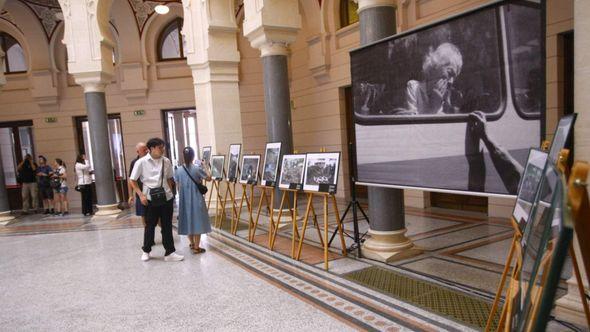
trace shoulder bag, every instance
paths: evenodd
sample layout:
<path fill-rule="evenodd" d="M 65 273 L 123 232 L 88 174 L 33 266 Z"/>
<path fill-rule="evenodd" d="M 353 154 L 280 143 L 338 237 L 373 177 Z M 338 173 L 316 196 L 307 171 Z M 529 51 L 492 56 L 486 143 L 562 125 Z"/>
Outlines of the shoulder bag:
<path fill-rule="evenodd" d="M 149 193 L 151 199 L 150 200 L 150 204 L 153 206 L 158 207 L 163 205 L 167 203 L 165 188 L 164 190 L 163 183 L 163 177 L 165 160 L 162 160 L 162 165 L 160 177 L 160 186 L 155 188 L 150 188 Z"/>
<path fill-rule="evenodd" d="M 196 181 L 190 174 L 190 173 L 187 168 L 184 165 L 182 166 L 187 174 L 196 185 L 198 190 L 201 195 L 205 195 L 208 191 L 208 190 L 207 186 L 206 186 L 201 183 Z"/>

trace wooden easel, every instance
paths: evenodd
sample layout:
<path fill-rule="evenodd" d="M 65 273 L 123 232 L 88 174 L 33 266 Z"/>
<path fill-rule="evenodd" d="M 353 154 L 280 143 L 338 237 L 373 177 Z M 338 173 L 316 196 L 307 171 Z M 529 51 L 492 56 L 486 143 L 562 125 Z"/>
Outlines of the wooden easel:
<path fill-rule="evenodd" d="M 346 246 L 343 233 L 343 226 L 340 217 L 335 196 L 329 193 L 307 192 L 307 205 L 303 224 L 298 246 L 296 258 L 298 261 L 300 258 L 310 213 L 313 208 L 313 200 L 314 196 L 319 196 L 323 198 L 323 209 L 324 229 L 323 238 L 318 226 L 318 232 L 320 236 L 320 241 L 324 251 L 324 266 L 327 271 L 329 267 L 328 256 L 328 248 L 329 250 L 328 241 L 329 232 L 328 225 L 328 219 L 329 201 L 331 201 L 334 209 L 336 222 L 341 243 L 343 256 L 347 256 Z M 314 212 L 314 221 L 317 227 L 317 222 L 315 222 L 315 210 Z"/>
<path fill-rule="evenodd" d="M 206 181 L 206 184 L 204 185 L 207 185 L 207 182 L 211 182 L 212 184 L 210 189 L 208 193 L 209 195 L 207 205 L 207 210 L 211 209 L 210 208 L 211 203 L 211 199 L 213 196 L 213 190 L 216 189 L 216 193 L 218 191 L 216 187 L 215 180 L 209 180 L 211 181 Z"/>
<path fill-rule="evenodd" d="M 225 217 L 225 202 L 223 199 L 220 188 L 222 181 L 221 179 L 214 179 L 213 181 L 212 179 L 213 185 L 213 189 L 215 189 L 217 197 L 216 211 L 214 223 L 214 227 L 219 228 L 220 228 L 222 222 Z"/>
<path fill-rule="evenodd" d="M 245 202 L 246 202 L 246 206 L 248 211 L 248 218 L 249 230 L 253 226 L 254 222 L 253 215 L 254 188 L 256 184 L 254 183 L 251 184 L 247 183 L 246 184 L 242 183 L 242 194 L 240 203 L 235 224 L 233 222 L 232 225 L 231 234 L 236 235 L 239 224 L 240 219 L 242 210 Z"/>
<path fill-rule="evenodd" d="M 274 225 L 273 218 L 274 220 L 273 212 L 274 192 L 275 186 L 268 186 L 260 185 L 255 187 L 259 187 L 261 191 L 261 195 L 260 197 L 256 215 L 254 222 L 249 225 L 249 233 L 248 238 L 250 242 L 253 242 L 256 232 L 262 208 L 263 201 L 266 205 L 267 211 L 270 217 L 270 228 L 269 233 L 272 232 L 272 228 Z M 269 248 L 270 246 L 270 235 L 269 237 Z M 270 195 L 267 193 L 270 189 Z M 252 200 L 253 203 L 253 197 Z"/>
<path fill-rule="evenodd" d="M 295 247 L 296 239 L 299 240 L 299 232 L 297 222 L 297 214 L 298 198 L 297 196 L 298 190 L 292 189 L 281 189 L 281 203 L 280 203 L 278 216 L 276 222 L 271 229 L 275 229 L 270 235 L 272 238 L 270 242 L 270 249 L 274 250 L 275 241 L 278 231 L 279 226 L 283 215 L 283 210 L 286 200 L 288 208 L 291 212 L 292 232 L 292 236 L 291 257 L 294 258 L 295 251 Z M 289 199 L 288 200 L 289 193 L 293 193 L 293 202 L 292 205 Z"/>
<path fill-rule="evenodd" d="M 236 189 L 236 183 L 237 182 L 227 179 L 222 181 L 226 183 L 226 189 L 223 200 L 224 202 L 224 210 L 228 200 L 229 195 L 229 201 L 232 206 L 232 213 L 230 221 L 230 233 L 234 227 L 234 223 L 236 223 L 236 219 L 239 219 L 239 215 L 237 215 L 236 199 L 235 195 Z M 223 212 L 223 217 L 221 221 L 222 223 L 226 219 L 225 214 L 225 209 Z M 222 225 L 220 222 L 219 229 Z"/>
<path fill-rule="evenodd" d="M 512 328 L 512 317 L 510 317 L 513 310 L 512 305 L 514 301 L 521 301 L 517 296 L 518 285 L 522 268 L 522 248 L 521 244 L 522 234 L 515 220 L 511 218 L 512 224 L 515 229 L 515 233 L 498 290 L 486 325 L 485 332 L 490 331 L 493 318 L 498 306 L 508 271 L 512 264 L 512 258 L 515 252 L 517 258 L 506 295 L 506 303 L 502 311 L 497 331 L 503 330 L 510 331 Z M 588 324 L 590 327 L 590 311 L 586 297 L 580 272 L 575 253 L 573 249 L 573 244 L 570 244 L 569 251 L 576 278 L 578 284 L 578 288 Z M 575 221 L 575 225 L 582 224 L 584 220 L 590 220 L 590 209 L 585 209 L 585 212 L 580 212 L 580 208 L 581 204 L 579 199 L 571 199 L 570 197 L 569 202 L 572 206 L 572 215 Z M 532 318 L 531 322 L 535 321 L 547 275 L 543 272 L 543 278 L 539 286 L 533 290 L 531 305 Z M 567 166 L 567 161 L 570 153 L 568 149 L 561 149 L 556 167 L 568 178 L 569 174 L 569 169 Z M 553 250 L 553 243 L 550 242 L 543 256 L 539 271 L 546 271 L 550 264 Z M 580 171 L 577 171 L 575 178 L 570 178 L 568 188 L 575 186 L 575 181 L 581 178 Z M 526 330 L 531 330 L 533 325 L 531 323 Z M 590 261 L 590 257 L 583 257 Z M 587 167 L 585 175 L 587 178 Z"/>

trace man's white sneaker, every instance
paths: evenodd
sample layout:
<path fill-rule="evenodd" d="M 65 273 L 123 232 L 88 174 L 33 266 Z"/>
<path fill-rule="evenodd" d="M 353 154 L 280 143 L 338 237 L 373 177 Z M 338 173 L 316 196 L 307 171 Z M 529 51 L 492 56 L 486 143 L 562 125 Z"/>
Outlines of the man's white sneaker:
<path fill-rule="evenodd" d="M 184 256 L 177 254 L 174 252 L 163 258 L 168 262 L 169 261 L 182 261 L 184 258 Z"/>
<path fill-rule="evenodd" d="M 142 261 L 147 261 L 151 258 L 150 257 L 149 253 L 143 252 L 141 258 Z"/>

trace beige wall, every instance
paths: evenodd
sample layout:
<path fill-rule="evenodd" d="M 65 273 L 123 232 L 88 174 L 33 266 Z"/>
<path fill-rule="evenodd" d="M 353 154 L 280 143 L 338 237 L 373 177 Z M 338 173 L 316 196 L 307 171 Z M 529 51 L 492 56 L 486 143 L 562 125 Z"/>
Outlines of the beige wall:
<path fill-rule="evenodd" d="M 339 197 L 348 194 L 348 176 L 343 88 L 350 85 L 349 51 L 359 45 L 358 23 L 339 29 L 338 0 L 323 0 L 321 8 L 316 0 L 300 0 L 300 11 L 303 23 L 295 41 L 290 47 L 289 67 L 292 107 L 294 149 L 301 153 L 317 151 L 324 147 L 328 151 L 342 151 L 343 160 L 339 180 Z M 190 70 L 183 61 L 158 63 L 155 58 L 155 43 L 157 34 L 172 17 L 154 15 L 147 24 L 143 34 L 126 34 L 124 43 L 120 41 L 121 60 L 117 67 L 116 82 L 107 87 L 107 104 L 109 113 L 121 113 L 127 163 L 133 158 L 135 142 L 154 136 L 162 136 L 161 109 L 195 106 L 194 93 Z M 29 87 L 47 81 L 47 76 L 34 80 L 31 74 L 8 76 L 8 83 L 0 97 L 0 121 L 33 119 L 34 123 L 35 145 L 38 152 L 53 158 L 59 156 L 71 164 L 77 150 L 72 117 L 85 114 L 82 89 L 72 84 L 65 74 L 55 72 L 65 66 L 64 48 L 58 41 L 52 51 L 56 58 L 52 67 L 50 58 L 43 62 L 36 58 L 37 70 L 46 70 L 55 86 L 58 104 L 54 106 L 41 106 L 43 93 L 34 95 Z M 263 154 L 266 137 L 262 67 L 259 51 L 252 48 L 240 31 L 238 38 L 238 47 L 240 52 L 239 83 L 244 152 Z M 573 29 L 573 1 L 549 0 L 547 6 L 547 139 L 551 138 L 559 115 L 563 113 L 563 101 L 558 98 L 564 77 L 557 72 L 562 60 L 558 51 L 558 34 Z M 397 28 L 401 31 L 432 22 L 483 4 L 488 1 L 458 0 L 435 0 L 425 1 L 411 0 L 398 7 Z M 508 216 L 512 207 L 512 200 L 490 198 L 489 203 L 490 216 Z M 405 190 L 406 205 L 424 207 L 429 205 L 428 194 L 415 190 Z M 129 9 L 121 7 L 115 16 L 115 25 L 125 20 L 124 12 L 129 13 Z M 182 16 L 181 6 L 172 6 L 172 14 Z M 48 124 L 44 122 L 44 117 L 57 117 L 59 122 Z M 145 116 L 133 117 L 133 110 L 145 109 Z M 238 21 L 241 28 L 243 13 L 238 13 Z M 31 13 L 23 12 L 13 17 L 25 17 Z M 25 39 L 39 41 L 38 36 L 29 38 L 25 33 Z M 74 194 L 70 198 L 78 201 L 78 195 Z M 24 40 L 26 50 L 31 49 Z"/>
<path fill-rule="evenodd" d="M 182 16 L 181 6 L 173 6 L 170 15 L 164 16 L 153 15 L 146 25 L 141 39 L 134 23 L 130 28 L 127 23 L 119 27 L 116 23 L 127 19 L 134 20 L 126 2 L 116 1 L 112 9 L 116 30 L 125 33 L 118 41 L 120 57 L 116 66 L 116 73 L 113 83 L 106 88 L 107 110 L 109 114 L 121 114 L 126 166 L 135 156 L 135 144 L 155 136 L 163 137 L 161 109 L 188 108 L 195 106 L 194 95 L 191 72 L 185 61 L 158 62 L 156 59 L 155 42 L 160 31 L 175 15 Z M 38 65 L 34 70 L 45 70 L 49 72 L 49 84 L 43 86 L 46 94 L 50 96 L 55 88 L 55 94 L 48 105 L 47 100 L 37 96 L 39 92 L 34 92 L 32 88 L 36 83 L 33 73 L 7 75 L 7 84 L 0 94 L 0 122 L 22 120 L 32 120 L 35 150 L 37 154 L 43 154 L 50 160 L 61 157 L 69 168 L 68 177 L 69 188 L 73 188 L 76 180 L 73 167 L 78 149 L 73 117 L 86 115 L 85 102 L 82 88 L 74 84 L 71 76 L 65 73 L 65 46 L 59 42 L 64 29 L 60 27 L 54 39 L 50 53 L 55 55 L 55 60 L 46 52 L 46 64 Z M 31 13 L 22 8 L 13 7 L 13 10 L 22 10 L 12 17 L 23 17 L 21 21 L 14 22 L 20 27 L 37 24 Z M 49 50 L 49 41 L 37 37 L 29 39 L 26 33 L 27 29 L 23 29 L 25 38 L 21 42 L 26 49 L 30 49 L 29 42 L 44 42 Z M 80 195 L 71 189 L 69 196 L 72 207 L 80 207 Z M 145 110 L 145 116 L 133 116 L 134 110 Z M 57 117 L 56 123 L 45 123 L 47 117 Z M 121 12 L 127 12 L 127 17 L 122 16 Z M 37 59 L 34 63 L 44 63 Z M 36 53 L 35 58 L 42 57 Z"/>

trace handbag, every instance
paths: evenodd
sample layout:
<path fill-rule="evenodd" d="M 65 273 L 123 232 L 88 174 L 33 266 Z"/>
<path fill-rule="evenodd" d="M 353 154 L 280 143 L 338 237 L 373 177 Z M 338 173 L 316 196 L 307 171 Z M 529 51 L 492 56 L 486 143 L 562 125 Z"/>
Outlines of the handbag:
<path fill-rule="evenodd" d="M 58 177 L 52 177 L 50 181 L 50 186 L 52 189 L 56 189 L 56 190 L 60 188 L 62 183 L 61 179 Z"/>
<path fill-rule="evenodd" d="M 165 190 L 163 186 L 163 176 L 164 166 L 165 160 L 162 160 L 162 167 L 160 177 L 160 186 L 155 188 L 150 188 L 149 190 L 150 200 L 150 204 L 155 207 L 158 207 L 164 205 L 167 201 L 166 194 Z"/>
<path fill-rule="evenodd" d="M 187 174 L 196 185 L 198 190 L 201 195 L 205 195 L 208 191 L 208 187 L 199 182 L 195 181 L 195 180 L 190 174 L 190 173 L 184 165 L 182 166 Z"/>

